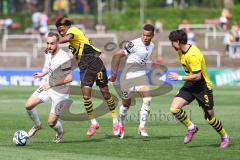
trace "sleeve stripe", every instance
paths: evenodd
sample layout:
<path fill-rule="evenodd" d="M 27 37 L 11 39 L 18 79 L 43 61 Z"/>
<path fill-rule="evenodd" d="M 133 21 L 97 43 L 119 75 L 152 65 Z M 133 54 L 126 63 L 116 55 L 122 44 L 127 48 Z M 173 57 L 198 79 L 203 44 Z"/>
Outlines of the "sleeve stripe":
<path fill-rule="evenodd" d="M 126 53 L 130 54 L 130 51 L 126 48 L 128 47 L 124 47 L 124 49 L 128 52 Z"/>

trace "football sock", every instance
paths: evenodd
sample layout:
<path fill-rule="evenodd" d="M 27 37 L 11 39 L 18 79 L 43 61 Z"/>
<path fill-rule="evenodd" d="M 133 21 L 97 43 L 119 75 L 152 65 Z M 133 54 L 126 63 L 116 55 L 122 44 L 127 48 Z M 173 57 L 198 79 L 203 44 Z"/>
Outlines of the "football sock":
<path fill-rule="evenodd" d="M 119 119 L 121 124 L 123 125 L 123 121 L 124 123 L 125 118 L 127 115 L 128 108 L 123 106 L 124 105 L 121 105 L 119 111 L 120 112 L 119 115 Z"/>
<path fill-rule="evenodd" d="M 93 105 L 91 99 L 87 100 L 84 100 L 84 105 L 88 115 L 90 119 L 94 119 L 95 117 L 93 111 Z"/>
<path fill-rule="evenodd" d="M 38 109 L 34 108 L 31 110 L 27 110 L 27 112 L 32 121 L 33 121 L 34 125 L 35 126 L 39 126 L 41 123 L 38 115 L 37 110 Z"/>
<path fill-rule="evenodd" d="M 149 114 L 150 112 L 150 107 L 151 97 L 145 97 L 143 98 L 143 102 L 140 112 L 140 123 L 139 127 L 142 128 L 144 128 Z"/>
<path fill-rule="evenodd" d="M 208 123 L 219 133 L 221 137 L 223 137 L 227 136 L 227 134 L 224 128 L 223 127 L 223 126 L 220 120 L 217 120 L 215 117 L 210 120 L 207 119 Z"/>
<path fill-rule="evenodd" d="M 140 123 L 139 127 L 142 128 L 144 128 L 148 117 L 149 111 L 141 109 L 140 114 Z"/>
<path fill-rule="evenodd" d="M 111 111 L 111 115 L 113 119 L 113 123 L 117 123 L 118 122 L 117 117 L 117 116 L 115 108 L 115 102 L 113 98 L 111 97 L 107 100 L 106 101 L 108 106 L 110 111 Z"/>
<path fill-rule="evenodd" d="M 172 108 L 170 109 L 172 114 L 182 123 L 189 129 L 193 129 L 194 127 L 193 123 L 192 123 L 187 114 L 184 110 L 175 108 Z"/>
<path fill-rule="evenodd" d="M 58 120 L 56 124 L 55 123 L 55 127 L 54 125 L 53 128 L 59 135 L 62 131 L 62 125 L 60 121 Z"/>
<path fill-rule="evenodd" d="M 97 125 L 97 122 L 95 118 L 91 119 L 91 124 L 95 125 L 96 123 Z"/>

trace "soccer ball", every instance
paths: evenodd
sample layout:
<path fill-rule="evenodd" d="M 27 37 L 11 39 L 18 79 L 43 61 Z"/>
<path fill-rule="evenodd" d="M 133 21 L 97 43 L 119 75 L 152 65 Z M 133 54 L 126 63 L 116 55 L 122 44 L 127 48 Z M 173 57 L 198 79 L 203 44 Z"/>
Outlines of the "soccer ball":
<path fill-rule="evenodd" d="M 18 146 L 25 146 L 27 143 L 29 139 L 28 133 L 22 130 L 19 130 L 15 132 L 13 138 L 13 143 Z"/>

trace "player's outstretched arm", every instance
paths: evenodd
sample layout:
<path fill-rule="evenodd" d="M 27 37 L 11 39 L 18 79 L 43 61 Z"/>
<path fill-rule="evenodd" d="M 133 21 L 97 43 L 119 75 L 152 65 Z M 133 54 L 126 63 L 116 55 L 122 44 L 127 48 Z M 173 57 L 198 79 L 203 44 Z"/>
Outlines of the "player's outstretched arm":
<path fill-rule="evenodd" d="M 51 87 L 63 85 L 68 83 L 72 82 L 72 73 L 68 73 L 65 77 L 65 78 L 58 81 L 51 81 L 49 82 Z"/>
<path fill-rule="evenodd" d="M 126 55 L 123 50 L 120 50 L 118 51 L 113 55 L 111 65 L 111 75 L 109 79 L 109 81 L 114 82 L 116 80 L 117 74 L 117 73 L 121 59 L 122 58 L 126 56 Z"/>
<path fill-rule="evenodd" d="M 43 77 L 48 73 L 48 68 L 45 67 L 43 68 L 41 73 L 39 72 L 34 73 L 33 76 L 34 78 L 38 78 Z"/>
<path fill-rule="evenodd" d="M 60 44 L 69 42 L 71 40 L 75 37 L 74 36 L 73 34 L 68 34 L 64 36 L 59 39 L 59 42 Z"/>
<path fill-rule="evenodd" d="M 192 81 L 196 81 L 201 79 L 201 71 L 199 71 L 199 72 L 183 76 L 180 75 L 176 73 L 172 72 L 169 73 L 168 78 L 172 80 L 177 80 Z"/>

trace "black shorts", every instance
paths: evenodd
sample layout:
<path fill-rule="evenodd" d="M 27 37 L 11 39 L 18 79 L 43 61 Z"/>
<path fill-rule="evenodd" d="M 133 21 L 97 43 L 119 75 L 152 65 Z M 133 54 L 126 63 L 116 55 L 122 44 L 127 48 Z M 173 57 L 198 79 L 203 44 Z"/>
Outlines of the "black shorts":
<path fill-rule="evenodd" d="M 94 56 L 83 57 L 83 61 L 81 57 L 81 60 L 79 65 L 80 73 L 81 87 L 86 86 L 92 87 L 95 81 L 96 81 L 96 83 L 99 87 L 103 87 L 107 86 L 108 82 L 107 72 L 105 67 L 101 59 L 97 56 L 92 55 Z"/>
<path fill-rule="evenodd" d="M 176 97 L 180 97 L 184 99 L 189 103 L 190 103 L 195 99 L 196 99 L 199 105 L 200 106 L 204 108 L 205 109 L 209 110 L 213 108 L 214 104 L 213 95 L 212 90 L 208 89 L 206 85 L 203 90 L 197 91 L 196 91 L 183 87 L 179 90 L 179 92 L 176 96 Z"/>

